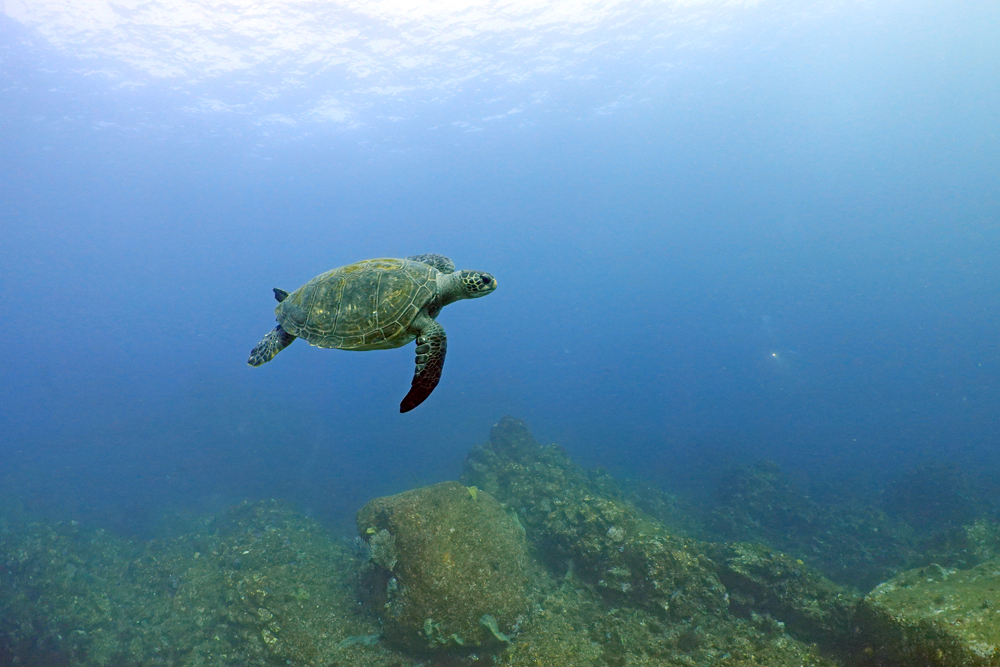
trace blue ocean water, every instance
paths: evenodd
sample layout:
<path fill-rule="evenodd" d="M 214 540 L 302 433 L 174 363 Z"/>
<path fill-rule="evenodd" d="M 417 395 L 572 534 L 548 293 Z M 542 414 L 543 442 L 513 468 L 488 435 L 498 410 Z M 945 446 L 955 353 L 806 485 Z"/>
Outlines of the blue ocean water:
<path fill-rule="evenodd" d="M 729 462 L 771 458 L 804 481 L 876 486 L 921 462 L 948 462 L 981 474 L 997 471 L 1000 346 L 1000 5 L 984 1 L 576 3 L 239 3 L 215 8 L 183 0 L 9 3 L 0 18 L 0 255 L 4 352 L 0 357 L 0 483 L 6 498 L 35 512 L 146 534 L 168 512 L 208 513 L 247 498 L 285 498 L 334 526 L 351 527 L 354 512 L 372 497 L 458 476 L 465 452 L 505 413 L 526 420 L 542 442 L 558 442 L 580 463 L 700 494 Z M 260 369 L 245 365 L 250 348 L 274 325 L 272 287 L 292 290 L 321 272 L 362 259 L 437 252 L 498 277 L 499 289 L 487 298 L 450 305 L 439 318 L 450 336 L 443 381 L 424 405 L 403 416 L 397 410 L 413 372 L 413 348 L 364 353 L 321 350 L 299 341 Z"/>

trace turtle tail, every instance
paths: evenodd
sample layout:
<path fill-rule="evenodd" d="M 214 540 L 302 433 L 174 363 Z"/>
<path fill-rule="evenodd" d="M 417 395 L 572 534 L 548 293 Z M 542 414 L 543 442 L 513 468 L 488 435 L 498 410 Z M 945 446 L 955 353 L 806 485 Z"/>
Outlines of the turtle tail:
<path fill-rule="evenodd" d="M 257 367 L 271 360 L 275 355 L 293 342 L 297 337 L 286 332 L 280 324 L 263 337 L 261 340 L 252 350 L 249 359 L 247 363 L 252 366 Z"/>

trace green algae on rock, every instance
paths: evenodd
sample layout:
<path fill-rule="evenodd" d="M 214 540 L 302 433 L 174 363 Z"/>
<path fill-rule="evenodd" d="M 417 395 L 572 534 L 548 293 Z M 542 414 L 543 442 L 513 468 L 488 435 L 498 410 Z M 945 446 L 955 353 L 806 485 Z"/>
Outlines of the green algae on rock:
<path fill-rule="evenodd" d="M 567 568 L 571 562 L 576 575 L 594 587 L 610 602 L 643 606 L 676 619 L 725 610 L 725 590 L 715 574 L 712 564 L 700 551 L 697 542 L 672 535 L 663 526 L 627 502 L 607 495 L 556 446 L 544 447 L 538 444 L 522 422 L 505 416 L 491 431 L 490 442 L 469 452 L 463 473 L 463 482 L 475 486 L 508 504 L 517 514 L 548 563 L 555 568 Z"/>
<path fill-rule="evenodd" d="M 499 659 L 505 667 L 548 665 L 630 667 L 669 665 L 735 667 L 781 667 L 830 666 L 837 664 L 786 633 L 780 620 L 747 608 L 746 619 L 731 615 L 729 595 L 717 575 L 718 566 L 708 556 L 712 545 L 679 537 L 625 500 L 610 477 L 585 473 L 557 446 L 540 446 L 520 420 L 504 417 L 491 431 L 490 442 L 473 449 L 467 457 L 462 480 L 498 497 L 520 516 L 529 538 L 554 572 L 564 573 L 562 583 L 542 600 L 529 626 Z"/>
<path fill-rule="evenodd" d="M 12 525 L 0 540 L 0 655 L 0 664 L 136 667 L 182 666 L 199 667 L 277 667 L 291 664 L 320 667 L 337 664 L 359 667 L 410 667 L 416 663 L 377 642 L 379 629 L 374 620 L 358 613 L 354 596 L 357 560 L 347 548 L 312 521 L 280 502 L 240 503 L 218 518 L 203 520 L 196 532 L 170 540 L 137 543 L 74 523 Z"/>
<path fill-rule="evenodd" d="M 913 665 L 932 665 L 936 667 L 995 667 L 1000 664 L 1000 559 L 994 559 L 968 570 L 950 570 L 934 564 L 905 572 L 880 585 L 866 597 L 856 622 L 865 629 L 865 644 L 858 653 L 867 659 L 860 664 L 893 667 Z"/>
<path fill-rule="evenodd" d="M 363 592 L 383 621 L 386 638 L 399 646 L 418 652 L 462 652 L 503 647 L 529 610 L 527 579 L 530 568 L 524 532 L 513 517 L 487 492 L 471 489 L 456 482 L 446 482 L 373 500 L 357 513 L 358 534 L 372 546 L 371 568 L 364 580 Z M 385 545 L 392 541 L 392 555 L 385 555 Z M 383 556 L 374 557 L 379 542 Z"/>
<path fill-rule="evenodd" d="M 819 667 L 1000 666 L 995 618 L 1000 607 L 1000 559 L 965 572 L 935 566 L 910 571 L 881 586 L 865 600 L 823 578 L 795 557 L 757 544 L 710 544 L 680 537 L 627 501 L 610 476 L 589 474 L 574 464 L 559 447 L 538 445 L 521 422 L 507 418 L 494 428 L 490 443 L 470 451 L 463 479 L 374 501 L 359 514 L 358 530 L 367 546 L 353 553 L 313 521 L 281 502 L 242 503 L 218 517 L 200 520 L 192 534 L 141 544 L 73 524 L 5 523 L 0 547 L 0 663 L 24 665 L 246 667 L 414 667 L 420 663 L 466 667 Z M 966 529 L 978 544 L 995 543 L 995 524 L 983 521 Z M 380 619 L 357 606 L 359 584 Z M 405 612 L 413 619 L 402 641 L 393 637 Z M 528 554 L 526 540 L 549 566 L 545 571 Z M 421 559 L 426 568 L 415 578 L 409 569 Z M 421 658 L 395 651 L 388 638 Z M 420 594 L 438 606 L 416 607 Z"/>
<path fill-rule="evenodd" d="M 728 545 L 717 544 L 707 547 L 718 568 L 719 577 L 728 588 L 730 599 L 730 612 L 751 618 L 755 615 L 766 614 L 780 620 L 799 638 L 814 642 L 834 653 L 844 654 L 846 646 L 852 641 L 854 615 L 860 599 L 857 594 L 826 579 L 801 561 L 758 544 L 739 543 Z"/>

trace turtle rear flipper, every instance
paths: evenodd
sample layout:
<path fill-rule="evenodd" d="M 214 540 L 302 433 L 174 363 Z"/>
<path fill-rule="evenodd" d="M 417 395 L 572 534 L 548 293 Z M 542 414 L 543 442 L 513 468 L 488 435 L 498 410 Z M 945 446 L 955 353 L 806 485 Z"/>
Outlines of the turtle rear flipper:
<path fill-rule="evenodd" d="M 416 340 L 416 371 L 411 383 L 411 389 L 400 404 L 400 412 L 405 413 L 420 405 L 432 392 L 440 380 L 447 349 L 447 339 L 443 327 L 431 319 Z"/>
<path fill-rule="evenodd" d="M 255 367 L 263 364 L 271 360 L 275 355 L 293 342 L 297 337 L 285 331 L 279 324 L 266 335 L 261 340 L 253 349 L 247 364 Z"/>

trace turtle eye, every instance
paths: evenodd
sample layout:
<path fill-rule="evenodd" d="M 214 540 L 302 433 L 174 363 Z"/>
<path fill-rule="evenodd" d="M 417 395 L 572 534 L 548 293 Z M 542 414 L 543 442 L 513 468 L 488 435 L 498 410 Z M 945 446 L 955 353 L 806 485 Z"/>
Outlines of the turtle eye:
<path fill-rule="evenodd" d="M 489 276 L 483 276 L 482 278 L 483 284 L 487 286 L 491 284 L 492 280 Z"/>

